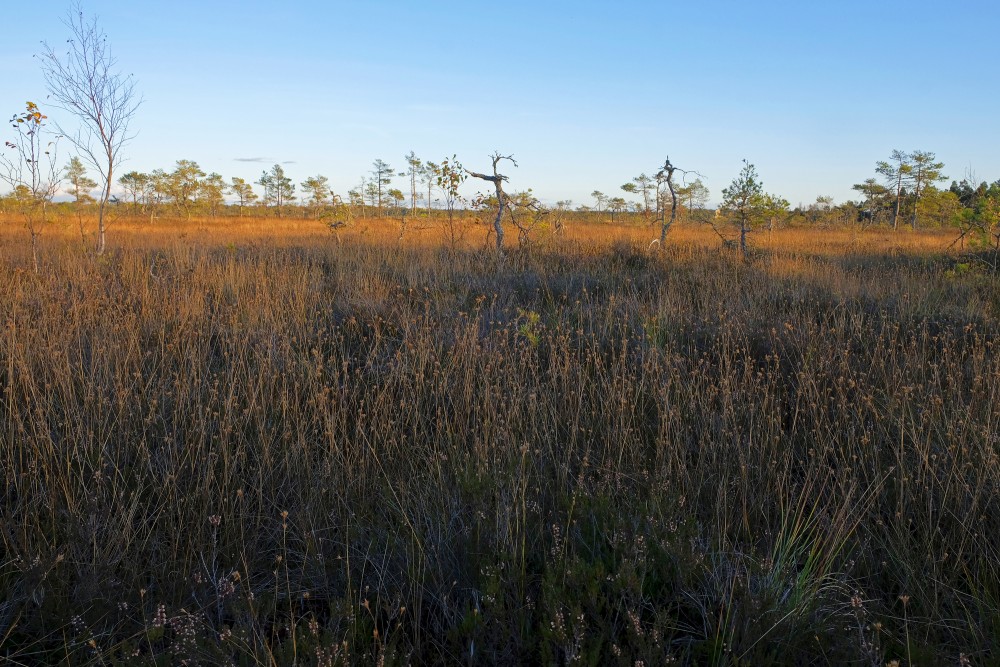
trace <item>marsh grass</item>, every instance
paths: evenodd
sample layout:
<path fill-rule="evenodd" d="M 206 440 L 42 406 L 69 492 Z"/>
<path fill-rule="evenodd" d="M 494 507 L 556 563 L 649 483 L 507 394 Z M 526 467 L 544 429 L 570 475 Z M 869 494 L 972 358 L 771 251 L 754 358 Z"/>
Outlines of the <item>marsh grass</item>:
<path fill-rule="evenodd" d="M 123 220 L 110 233 L 117 250 L 97 259 L 81 251 L 79 236 L 55 226 L 41 238 L 42 271 L 30 272 L 30 247 L 15 224 L 0 227 L 0 467 L 5 481 L 0 502 L 0 656 L 14 664 L 603 664 L 936 664 L 996 661 L 1000 616 L 998 468 L 1000 369 L 996 354 L 1000 285 L 995 274 L 956 270 L 944 236 L 789 230 L 762 237 L 747 263 L 698 230 L 679 228 L 663 253 L 648 251 L 648 229 L 573 226 L 501 261 L 486 250 L 482 228 L 468 229 L 462 248 L 447 248 L 438 229 L 411 229 L 402 244 L 395 226 L 368 220 L 334 236 L 312 221 L 182 222 Z"/>

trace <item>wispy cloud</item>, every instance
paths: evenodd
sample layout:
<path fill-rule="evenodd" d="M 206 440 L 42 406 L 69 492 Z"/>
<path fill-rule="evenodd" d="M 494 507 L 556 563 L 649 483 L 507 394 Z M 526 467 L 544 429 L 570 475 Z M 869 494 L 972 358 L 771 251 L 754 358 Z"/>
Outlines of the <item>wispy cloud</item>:
<path fill-rule="evenodd" d="M 261 163 L 270 162 L 272 158 L 262 157 L 250 157 L 246 158 L 233 158 L 234 161 L 252 163 Z"/>
<path fill-rule="evenodd" d="M 284 161 L 280 164 L 290 165 L 288 164 L 296 164 L 296 161 L 292 160 L 288 160 L 290 161 Z"/>

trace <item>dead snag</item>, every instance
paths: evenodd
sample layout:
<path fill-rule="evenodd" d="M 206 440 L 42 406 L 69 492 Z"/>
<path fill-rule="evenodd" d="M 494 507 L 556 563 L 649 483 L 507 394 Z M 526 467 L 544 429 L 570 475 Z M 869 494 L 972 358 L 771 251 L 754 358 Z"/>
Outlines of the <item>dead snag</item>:
<path fill-rule="evenodd" d="M 496 234 L 496 246 L 498 251 L 503 251 L 504 243 L 504 231 L 502 225 L 502 219 L 507 201 L 507 196 L 503 189 L 503 182 L 508 181 L 508 177 L 498 172 L 498 164 L 503 160 L 508 160 L 517 168 L 517 163 L 512 156 L 504 156 L 496 152 L 491 156 L 492 162 L 493 175 L 489 175 L 466 170 L 469 175 L 493 183 L 495 187 L 497 200 L 497 210 L 494 222 L 494 230 Z"/>

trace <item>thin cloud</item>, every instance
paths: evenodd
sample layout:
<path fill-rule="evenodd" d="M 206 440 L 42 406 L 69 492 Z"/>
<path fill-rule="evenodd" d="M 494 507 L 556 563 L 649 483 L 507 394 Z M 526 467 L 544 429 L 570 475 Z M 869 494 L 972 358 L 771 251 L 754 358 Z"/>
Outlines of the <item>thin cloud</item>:
<path fill-rule="evenodd" d="M 233 158 L 234 161 L 252 163 L 261 163 L 270 162 L 272 158 L 260 157 L 251 157 L 247 158 Z"/>
<path fill-rule="evenodd" d="M 290 165 L 288 164 L 296 164 L 296 161 L 292 160 L 290 161 L 284 161 L 280 164 Z"/>

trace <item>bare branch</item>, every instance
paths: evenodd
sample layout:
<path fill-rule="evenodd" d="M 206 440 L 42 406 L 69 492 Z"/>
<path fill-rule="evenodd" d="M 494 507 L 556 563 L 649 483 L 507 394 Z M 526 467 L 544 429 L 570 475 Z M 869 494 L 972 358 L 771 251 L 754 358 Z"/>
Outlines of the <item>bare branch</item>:
<path fill-rule="evenodd" d="M 495 187 L 497 199 L 497 211 L 494 221 L 494 230 L 496 234 L 496 246 L 499 252 L 503 252 L 504 232 L 502 225 L 502 220 L 505 207 L 512 212 L 509 203 L 509 199 L 502 187 L 503 182 L 508 181 L 508 177 L 498 172 L 498 164 L 504 160 L 508 160 L 516 167 L 518 166 L 512 155 L 502 155 L 496 150 L 491 156 L 493 172 L 493 176 L 467 170 L 468 175 L 493 183 Z"/>
<path fill-rule="evenodd" d="M 122 160 L 122 148 L 136 135 L 128 130 L 142 99 L 137 94 L 133 77 L 116 72 L 117 61 L 112 55 L 106 34 L 99 27 L 96 18 L 87 21 L 79 3 L 74 3 L 64 23 L 71 33 L 66 53 L 60 56 L 48 43 L 43 43 L 44 52 L 38 56 L 53 105 L 70 113 L 80 121 L 80 128 L 70 133 L 57 124 L 60 131 L 95 168 L 100 175 L 102 190 L 99 206 L 99 226 L 98 253 L 103 252 L 105 243 L 105 209 L 110 199 L 114 173 Z"/>

